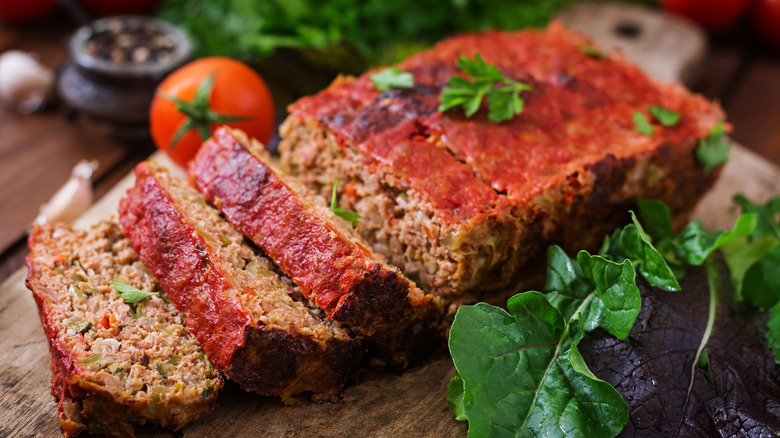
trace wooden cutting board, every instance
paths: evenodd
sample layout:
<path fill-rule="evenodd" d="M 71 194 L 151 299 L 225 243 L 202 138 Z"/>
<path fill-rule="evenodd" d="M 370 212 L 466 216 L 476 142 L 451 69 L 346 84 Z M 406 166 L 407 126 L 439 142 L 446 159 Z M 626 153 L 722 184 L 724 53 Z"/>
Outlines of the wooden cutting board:
<path fill-rule="evenodd" d="M 402 374 L 372 376 L 346 390 L 340 403 L 317 404 L 306 402 L 296 406 L 285 406 L 279 400 L 246 393 L 230 383 L 220 397 L 218 407 L 212 415 L 186 427 L 179 435 L 159 430 L 139 431 L 139 436 L 174 436 L 197 437 L 205 436 L 332 437 L 356 436 L 391 437 L 426 436 L 438 437 L 465 436 L 468 426 L 455 420 L 446 403 L 446 389 L 452 373 L 451 360 L 442 358 Z M 47 344 L 31 294 L 24 286 L 26 270 L 22 268 L 0 286 L 0 357 L 0 437 L 55 436 L 59 434 L 55 403 L 50 393 L 50 357 Z M 737 214 L 730 201 L 734 193 L 741 192 L 759 203 L 780 194 L 780 169 L 737 144 L 716 186 L 695 209 L 694 218 L 701 219 L 707 228 L 729 228 Z M 118 200 L 134 180 L 129 175 L 115 187 L 78 221 L 77 226 L 84 226 L 115 215 Z M 157 161 L 168 162 L 164 156 L 153 156 Z M 673 52 L 666 59 L 675 57 Z"/>

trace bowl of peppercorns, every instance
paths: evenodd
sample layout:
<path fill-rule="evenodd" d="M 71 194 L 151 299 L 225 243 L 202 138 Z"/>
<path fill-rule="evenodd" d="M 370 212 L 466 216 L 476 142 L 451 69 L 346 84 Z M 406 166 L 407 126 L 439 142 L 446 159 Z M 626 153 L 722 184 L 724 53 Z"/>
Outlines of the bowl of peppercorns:
<path fill-rule="evenodd" d="M 179 28 L 165 21 L 145 16 L 113 16 L 99 19 L 78 29 L 69 41 L 70 56 L 59 70 L 55 82 L 55 88 L 66 109 L 66 113 L 72 121 L 83 116 L 100 123 L 117 136 L 131 139 L 148 137 L 148 112 L 157 84 L 168 74 L 189 60 L 192 54 L 192 46 L 190 40 Z"/>

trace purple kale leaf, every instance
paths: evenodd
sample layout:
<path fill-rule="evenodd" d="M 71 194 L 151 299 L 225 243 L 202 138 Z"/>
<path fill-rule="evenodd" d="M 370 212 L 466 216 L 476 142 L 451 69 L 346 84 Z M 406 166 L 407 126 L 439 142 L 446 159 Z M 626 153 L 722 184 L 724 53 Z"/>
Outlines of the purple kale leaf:
<path fill-rule="evenodd" d="M 706 436 L 780 436 L 780 374 L 766 343 L 766 312 L 747 309 L 732 300 L 733 294 L 725 267 L 719 268 L 720 278 L 713 282 L 718 286 L 712 291 L 708 286 L 707 269 L 690 268 L 680 282 L 682 291 L 673 294 L 650 286 L 643 280 L 638 281 L 642 299 L 641 310 L 628 338 L 623 341 L 597 329 L 580 342 L 580 350 L 592 373 L 614 386 L 627 402 L 629 409 L 629 421 L 620 436 Z"/>

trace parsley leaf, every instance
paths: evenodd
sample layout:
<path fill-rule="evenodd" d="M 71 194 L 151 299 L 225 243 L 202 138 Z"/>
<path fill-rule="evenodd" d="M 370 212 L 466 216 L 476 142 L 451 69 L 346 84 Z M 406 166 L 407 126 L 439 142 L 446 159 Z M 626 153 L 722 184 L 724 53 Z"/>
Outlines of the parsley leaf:
<path fill-rule="evenodd" d="M 600 60 L 604 59 L 608 56 L 603 52 L 590 45 L 584 44 L 580 46 L 580 52 L 592 58 Z"/>
<path fill-rule="evenodd" d="M 334 179 L 333 183 L 332 192 L 332 196 L 330 210 L 332 212 L 336 215 L 351 222 L 353 226 L 359 225 L 359 219 L 362 217 L 357 213 L 352 211 L 344 210 L 343 207 L 337 207 L 337 190 L 338 180 Z"/>
<path fill-rule="evenodd" d="M 699 145 L 696 150 L 696 156 L 703 165 L 705 172 L 709 172 L 712 168 L 724 163 L 727 161 L 730 148 L 730 143 L 726 137 L 723 122 L 718 122 L 710 131 L 708 137 L 700 140 Z"/>
<path fill-rule="evenodd" d="M 644 114 L 636 110 L 633 114 L 633 118 L 635 126 L 636 131 L 644 135 L 650 136 L 653 132 L 653 128 Z"/>
<path fill-rule="evenodd" d="M 680 115 L 674 112 L 657 105 L 648 108 L 648 112 L 665 127 L 670 127 L 674 126 L 678 123 L 680 119 Z"/>
<path fill-rule="evenodd" d="M 387 68 L 379 72 L 370 75 L 370 78 L 376 88 L 383 92 L 387 91 L 391 88 L 410 88 L 414 86 L 414 78 L 412 74 L 395 68 Z"/>
<path fill-rule="evenodd" d="M 159 295 L 159 292 L 147 292 L 122 282 L 118 281 L 113 281 L 113 288 L 119 292 L 121 297 L 125 302 L 130 303 L 136 303 L 150 296 Z"/>
<path fill-rule="evenodd" d="M 485 96 L 489 107 L 488 118 L 491 122 L 498 123 L 512 118 L 523 111 L 524 102 L 520 95 L 521 91 L 531 91 L 531 86 L 505 77 L 494 65 L 486 64 L 479 54 L 475 54 L 475 59 L 471 60 L 466 57 L 461 57 L 458 61 L 457 65 L 466 75 L 472 77 L 471 81 L 459 76 L 454 76 L 449 79 L 448 84 L 442 91 L 440 101 L 439 112 L 444 112 L 455 107 L 463 107 L 466 116 L 471 117 L 478 111 Z"/>

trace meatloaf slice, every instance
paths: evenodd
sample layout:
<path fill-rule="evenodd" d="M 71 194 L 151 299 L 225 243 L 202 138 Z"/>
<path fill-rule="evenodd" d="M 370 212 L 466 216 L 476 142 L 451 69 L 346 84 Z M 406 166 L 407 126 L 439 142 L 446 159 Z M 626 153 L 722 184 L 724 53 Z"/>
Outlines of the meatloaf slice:
<path fill-rule="evenodd" d="M 287 402 L 293 402 L 291 395 L 312 390 L 317 397 L 333 398 L 351 380 L 361 355 L 361 343 L 330 321 L 317 309 L 310 306 L 290 280 L 277 272 L 273 263 L 219 215 L 217 210 L 207 205 L 202 195 L 185 181 L 171 176 L 166 169 L 152 162 L 142 162 L 135 168 L 136 182 L 120 202 L 120 222 L 143 262 L 158 279 L 176 307 L 187 313 L 187 326 L 202 344 L 207 355 L 219 370 L 248 390 L 265 395 L 277 395 Z"/>
<path fill-rule="evenodd" d="M 636 195 L 663 199 L 679 217 L 691 209 L 715 179 L 719 171 L 705 172 L 694 155 L 697 145 L 724 116 L 719 107 L 675 84 L 658 84 L 614 52 L 603 58 L 589 55 L 589 40 L 554 23 L 544 30 L 465 34 L 450 38 L 401 62 L 396 68 L 414 75 L 413 88 L 375 89 L 368 72 L 359 77 L 340 77 L 326 90 L 293 103 L 280 130 L 281 166 L 314 191 L 327 196 L 334 178 L 340 177 L 340 204 L 363 215 L 358 230 L 374 248 L 426 290 L 448 299 L 474 289 L 498 289 L 508 284 L 523 265 L 537 257 L 549 243 L 560 243 L 570 248 L 596 248 L 605 234 L 627 218 L 625 211 L 633 205 Z M 525 102 L 523 113 L 499 124 L 488 121 L 486 104 L 471 118 L 466 118 L 461 107 L 439 113 L 440 93 L 451 77 L 462 74 L 456 63 L 461 56 L 474 60 L 477 53 L 509 78 L 532 86 L 521 94 Z M 649 108 L 657 105 L 681 115 L 677 125 L 665 127 L 649 114 Z M 639 133 L 633 120 L 638 112 L 652 123 L 652 135 Z"/>
<path fill-rule="evenodd" d="M 432 295 L 425 294 L 395 268 L 386 264 L 381 256 L 375 256 L 351 226 L 327 209 L 322 198 L 312 196 L 306 188 L 275 168 L 262 145 L 247 138 L 243 132 L 220 127 L 202 147 L 190 165 L 190 173 L 197 187 L 204 193 L 206 198 L 220 209 L 229 221 L 267 253 L 300 287 L 302 292 L 333 320 L 366 337 L 382 356 L 397 364 L 405 364 L 436 343 L 437 337 L 441 340 L 439 325 L 442 315 Z"/>
<path fill-rule="evenodd" d="M 185 327 L 185 315 L 169 303 L 159 284 L 139 260 L 117 223 L 102 222 L 87 230 L 75 231 L 64 225 L 36 226 L 29 239 L 27 287 L 33 292 L 52 355 L 52 392 L 57 401 L 61 427 L 66 436 L 76 435 L 83 430 L 96 434 L 116 436 L 133 436 L 132 424 L 149 422 L 176 429 L 210 412 L 223 383 L 219 374 L 206 357 L 197 340 Z M 112 285 L 116 281 L 156 294 L 134 303 L 126 302 Z"/>

